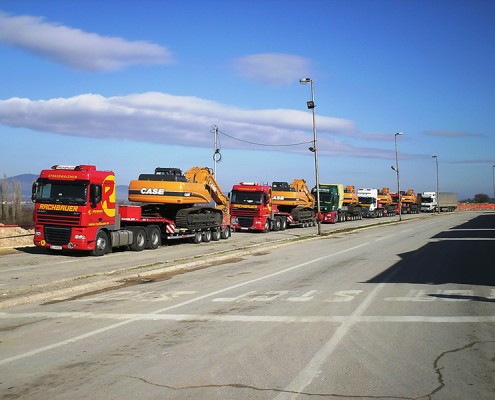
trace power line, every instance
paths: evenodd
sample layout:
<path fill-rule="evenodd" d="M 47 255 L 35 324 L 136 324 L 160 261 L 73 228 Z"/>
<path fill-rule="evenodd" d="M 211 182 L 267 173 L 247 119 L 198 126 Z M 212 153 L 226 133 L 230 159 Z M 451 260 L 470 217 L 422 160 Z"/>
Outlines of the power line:
<path fill-rule="evenodd" d="M 309 141 L 297 143 L 287 144 L 270 144 L 253 142 L 234 137 L 224 132 L 219 130 L 218 132 L 225 136 L 226 136 L 234 140 L 235 140 L 249 144 L 260 146 L 273 147 L 283 147 L 296 146 L 311 143 L 313 143 L 313 141 Z"/>

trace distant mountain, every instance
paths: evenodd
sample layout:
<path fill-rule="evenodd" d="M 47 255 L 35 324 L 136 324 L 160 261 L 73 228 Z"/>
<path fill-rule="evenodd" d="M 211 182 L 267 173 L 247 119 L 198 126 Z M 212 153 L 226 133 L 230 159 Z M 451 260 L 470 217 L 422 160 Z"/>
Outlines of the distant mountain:
<path fill-rule="evenodd" d="M 7 181 L 9 182 L 9 185 L 14 182 L 21 183 L 21 188 L 22 198 L 24 202 L 31 202 L 32 185 L 34 181 L 35 182 L 39 175 L 33 174 L 22 174 L 12 177 L 7 177 Z M 124 202 L 128 201 L 128 185 L 117 185 L 116 192 L 117 197 L 117 201 Z"/>
<path fill-rule="evenodd" d="M 23 174 L 12 177 L 6 177 L 9 184 L 9 188 L 11 183 L 16 182 L 21 184 L 21 193 L 23 201 L 30 201 L 31 199 L 32 186 L 33 182 L 37 179 L 38 175 L 34 174 Z"/>

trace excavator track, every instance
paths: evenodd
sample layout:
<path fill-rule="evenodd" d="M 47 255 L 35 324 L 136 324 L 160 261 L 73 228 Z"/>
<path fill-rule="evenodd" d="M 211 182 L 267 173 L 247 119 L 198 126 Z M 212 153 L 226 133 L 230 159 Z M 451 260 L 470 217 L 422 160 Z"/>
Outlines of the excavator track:
<path fill-rule="evenodd" d="M 219 227 L 222 223 L 223 215 L 221 211 L 214 208 L 206 207 L 192 207 L 179 210 L 176 215 L 175 222 L 177 227 L 190 229 L 211 228 Z"/>
<path fill-rule="evenodd" d="M 294 218 L 296 221 L 300 221 L 304 220 L 311 219 L 314 217 L 314 211 L 310 208 L 302 206 L 298 206 L 293 209 L 291 213 Z"/>

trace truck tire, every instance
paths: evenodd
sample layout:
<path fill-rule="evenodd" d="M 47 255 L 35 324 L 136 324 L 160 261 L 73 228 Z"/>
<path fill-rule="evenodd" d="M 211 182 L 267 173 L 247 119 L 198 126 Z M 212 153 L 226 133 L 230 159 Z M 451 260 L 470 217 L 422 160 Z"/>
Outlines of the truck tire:
<path fill-rule="evenodd" d="M 160 228 L 156 225 L 151 225 L 147 227 L 146 226 L 147 240 L 146 249 L 156 249 L 161 246 L 162 239 L 161 238 L 161 233 Z"/>
<path fill-rule="evenodd" d="M 262 232 L 265 233 L 269 232 L 271 229 L 271 224 L 270 220 L 267 219 L 266 221 Z"/>
<path fill-rule="evenodd" d="M 207 230 L 202 233 L 202 242 L 203 242 L 207 243 L 211 241 L 212 237 L 212 232 L 209 230 Z"/>
<path fill-rule="evenodd" d="M 201 243 L 202 239 L 202 232 L 195 232 L 194 237 L 191 239 L 192 243 L 199 244 L 197 243 Z"/>
<path fill-rule="evenodd" d="M 280 229 L 281 231 L 286 230 L 287 226 L 287 222 L 286 218 L 282 217 L 280 217 Z"/>
<path fill-rule="evenodd" d="M 146 231 L 144 228 L 140 227 L 135 227 L 132 229 L 133 233 L 133 242 L 130 246 L 131 250 L 136 251 L 141 251 L 146 247 L 147 239 Z"/>
<path fill-rule="evenodd" d="M 280 218 L 276 217 L 275 217 L 272 224 L 272 230 L 275 231 L 279 231 L 280 229 Z"/>
<path fill-rule="evenodd" d="M 221 230 L 220 235 L 221 239 L 228 239 L 231 235 L 231 231 L 229 226 L 227 226 Z"/>
<path fill-rule="evenodd" d="M 108 236 L 105 231 L 99 231 L 96 236 L 95 243 L 95 248 L 91 251 L 91 255 L 96 256 L 102 256 L 106 253 L 108 252 L 109 243 L 108 238 Z"/>
<path fill-rule="evenodd" d="M 211 240 L 214 241 L 219 241 L 220 239 L 221 232 L 219 230 L 215 230 L 211 232 L 212 236 L 211 234 Z"/>

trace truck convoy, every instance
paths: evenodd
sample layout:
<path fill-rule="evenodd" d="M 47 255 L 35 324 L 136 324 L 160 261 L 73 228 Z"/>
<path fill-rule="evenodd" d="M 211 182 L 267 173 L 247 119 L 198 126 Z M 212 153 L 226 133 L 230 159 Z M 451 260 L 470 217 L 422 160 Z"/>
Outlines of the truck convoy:
<path fill-rule="evenodd" d="M 111 171 L 100 171 L 93 165 L 64 166 L 55 164 L 51 169 L 42 170 L 38 179 L 33 185 L 32 198 L 35 203 L 33 215 L 35 225 L 34 244 L 54 251 L 63 250 L 85 250 L 96 256 L 101 256 L 118 247 L 129 247 L 136 252 L 146 248 L 155 249 L 160 246 L 163 240 L 187 238 L 196 243 L 203 241 L 226 239 L 230 236 L 229 200 L 221 191 L 208 168 L 193 167 L 183 175 L 178 168 L 156 168 L 154 174 L 141 174 L 138 180 L 130 181 L 128 199 L 140 205 L 117 206 L 116 201 L 116 185 L 115 174 Z M 210 202 L 215 202 L 217 206 L 209 206 Z"/>
<path fill-rule="evenodd" d="M 261 231 L 263 232 L 283 230 L 290 226 L 308 227 L 317 224 L 314 209 L 314 199 L 303 179 L 294 179 L 290 185 L 286 182 L 273 182 L 271 186 L 267 184 L 260 184 L 252 182 L 242 182 L 233 186 L 230 198 L 230 212 L 232 219 L 232 224 L 235 230 Z"/>
<path fill-rule="evenodd" d="M 345 187 L 341 184 L 319 184 L 320 208 L 320 214 L 319 218 L 322 223 L 333 223 L 354 220 L 358 220 L 362 219 L 362 209 L 354 186 L 347 186 Z M 312 193 L 316 198 L 316 186 L 312 189 Z"/>
<path fill-rule="evenodd" d="M 440 212 L 445 211 L 451 212 L 456 210 L 458 205 L 458 197 L 456 193 L 448 192 L 438 192 L 438 200 L 436 192 L 422 192 L 421 212 L 435 212 L 439 210 Z"/>
<path fill-rule="evenodd" d="M 358 191 L 359 202 L 363 210 L 363 216 L 369 218 L 378 218 L 386 216 L 395 216 L 397 213 L 397 207 L 394 203 L 390 194 L 389 188 L 382 188 L 380 192 L 377 188 L 360 188 Z"/>

